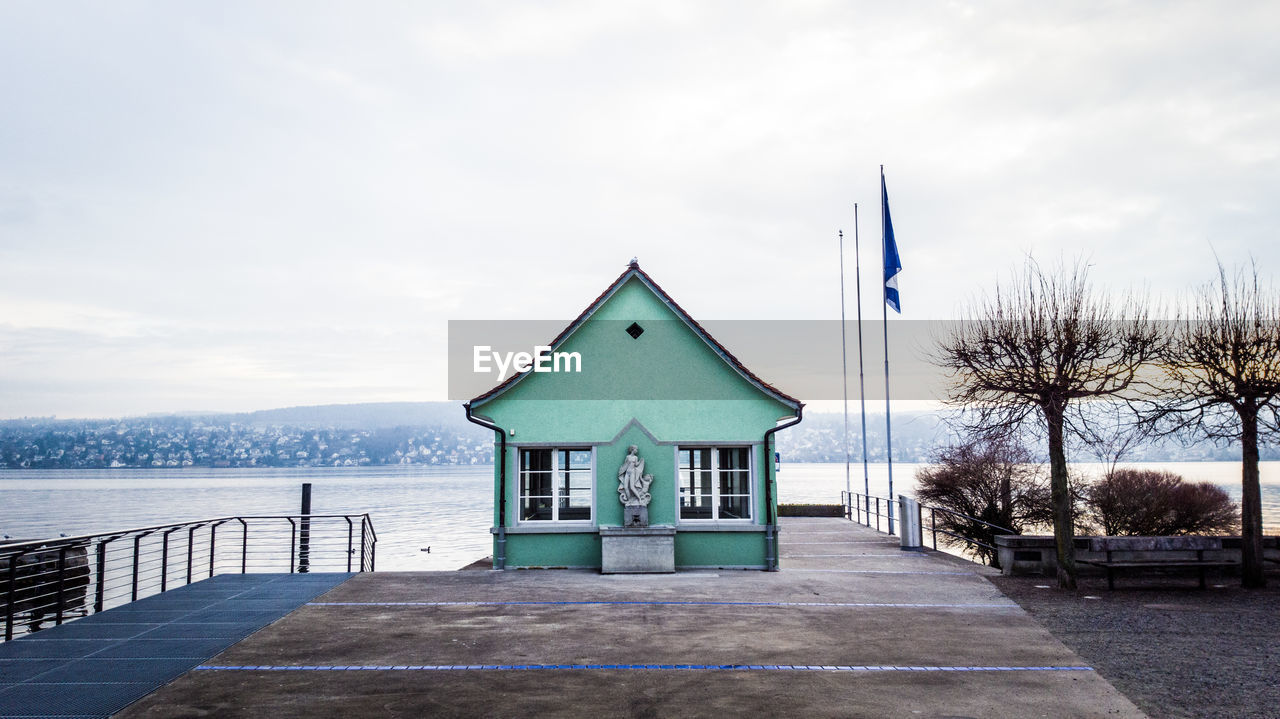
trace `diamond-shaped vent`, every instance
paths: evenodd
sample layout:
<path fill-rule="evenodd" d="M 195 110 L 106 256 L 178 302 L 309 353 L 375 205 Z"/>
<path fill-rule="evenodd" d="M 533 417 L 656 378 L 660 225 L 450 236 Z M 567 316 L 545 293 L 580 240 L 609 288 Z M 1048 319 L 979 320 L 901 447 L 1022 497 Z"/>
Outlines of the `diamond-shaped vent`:
<path fill-rule="evenodd" d="M 626 328 L 626 332 L 634 339 L 638 338 L 645 330 L 637 323 L 633 323 Z"/>

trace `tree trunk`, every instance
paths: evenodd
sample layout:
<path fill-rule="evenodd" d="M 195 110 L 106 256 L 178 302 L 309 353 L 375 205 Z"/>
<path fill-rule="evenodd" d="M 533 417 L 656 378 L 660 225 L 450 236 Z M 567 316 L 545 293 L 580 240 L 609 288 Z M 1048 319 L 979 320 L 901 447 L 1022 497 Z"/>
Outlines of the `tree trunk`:
<path fill-rule="evenodd" d="M 1043 406 L 1048 432 L 1048 445 L 1050 461 L 1051 498 L 1053 507 L 1054 531 L 1057 559 L 1058 588 L 1075 590 L 1076 586 L 1076 573 L 1074 543 L 1073 509 L 1068 480 L 1068 472 L 1064 443 L 1064 408 L 1056 402 L 1051 401 Z"/>
<path fill-rule="evenodd" d="M 1242 494 L 1241 513 L 1242 535 L 1242 586 L 1248 588 L 1260 588 L 1266 585 L 1263 564 L 1263 537 L 1259 469 L 1258 430 L 1257 409 L 1247 405 L 1241 413 L 1242 467 Z"/>
<path fill-rule="evenodd" d="M 1013 509 L 1012 490 L 1010 472 L 1007 467 L 1002 475 L 1000 483 L 999 524 L 1004 527 L 1009 528 L 1013 528 Z"/>

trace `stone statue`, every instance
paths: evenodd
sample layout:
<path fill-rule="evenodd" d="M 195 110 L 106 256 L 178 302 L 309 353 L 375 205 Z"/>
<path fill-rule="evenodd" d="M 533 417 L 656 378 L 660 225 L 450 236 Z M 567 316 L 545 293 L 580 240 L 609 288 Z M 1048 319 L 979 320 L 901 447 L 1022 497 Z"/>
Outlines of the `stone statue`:
<path fill-rule="evenodd" d="M 625 509 L 624 526 L 648 526 L 647 506 L 652 498 L 649 489 L 653 481 L 652 475 L 644 473 L 644 460 L 638 456 L 638 447 L 632 444 L 628 449 L 628 453 L 618 471 L 619 485 L 618 489 L 619 499 Z"/>
<path fill-rule="evenodd" d="M 648 490 L 653 480 L 652 475 L 643 473 L 645 460 L 638 456 L 638 448 L 635 444 L 628 447 L 628 453 L 618 471 L 619 486 L 618 490 L 620 501 L 625 506 L 648 506 L 651 496 Z"/>

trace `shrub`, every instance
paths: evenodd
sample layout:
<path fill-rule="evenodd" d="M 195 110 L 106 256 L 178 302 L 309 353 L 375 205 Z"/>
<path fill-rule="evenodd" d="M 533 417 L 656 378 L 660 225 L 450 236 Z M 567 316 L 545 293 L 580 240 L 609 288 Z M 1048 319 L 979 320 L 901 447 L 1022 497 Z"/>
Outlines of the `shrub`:
<path fill-rule="evenodd" d="M 916 474 L 916 496 L 922 504 L 931 505 L 1003 527 L 1018 535 L 1028 526 L 1052 522 L 1052 509 L 1050 491 L 1042 467 L 1035 462 L 1027 449 L 1009 440 L 986 441 L 975 439 L 968 442 L 940 449 L 932 457 L 935 466 L 919 469 Z M 940 512 L 936 515 L 937 527 L 963 538 L 947 540 L 952 544 L 964 544 L 982 560 L 998 567 L 997 552 L 974 542 L 994 545 L 994 536 L 1006 533 L 962 517 Z"/>
<path fill-rule="evenodd" d="M 1151 536 L 1232 532 L 1239 527 L 1239 510 L 1224 490 L 1214 485 L 1185 482 L 1179 475 L 1164 470 L 1115 469 L 1085 490 L 1086 509 L 1090 518 L 1104 534 L 1111 536 Z"/>
<path fill-rule="evenodd" d="M 782 517 L 845 517 L 844 505 L 836 504 L 832 505 L 824 504 L 778 504 L 777 509 L 777 516 Z"/>

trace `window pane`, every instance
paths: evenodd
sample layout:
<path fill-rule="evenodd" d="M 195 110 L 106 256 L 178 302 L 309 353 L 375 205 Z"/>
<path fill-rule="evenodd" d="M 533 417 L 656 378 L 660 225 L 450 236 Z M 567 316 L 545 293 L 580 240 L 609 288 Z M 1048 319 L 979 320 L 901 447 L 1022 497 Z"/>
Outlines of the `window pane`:
<path fill-rule="evenodd" d="M 709 519 L 713 518 L 711 500 L 710 496 L 696 495 L 694 496 L 682 496 L 681 509 L 681 519 Z"/>
<path fill-rule="evenodd" d="M 520 471 L 550 471 L 552 468 L 552 454 L 550 449 L 531 449 L 527 448 L 520 451 L 521 462 Z"/>
<path fill-rule="evenodd" d="M 552 512 L 553 497 L 552 478 L 552 451 L 548 449 L 520 449 L 520 460 L 519 491 L 520 495 L 519 508 L 519 520 L 524 521 L 549 521 L 553 519 Z"/>
<path fill-rule="evenodd" d="M 520 492 L 521 496 L 543 496 L 548 497 L 552 496 L 551 478 L 552 474 L 549 472 L 522 472 L 520 478 Z"/>
<path fill-rule="evenodd" d="M 719 470 L 744 470 L 749 468 L 749 448 L 745 447 L 736 447 L 734 448 L 723 448 L 719 449 Z"/>
<path fill-rule="evenodd" d="M 539 520 L 543 520 L 548 521 L 552 519 L 552 501 L 551 497 L 522 497 L 520 503 L 520 521 Z"/>
<path fill-rule="evenodd" d="M 681 519 L 712 519 L 713 498 L 712 493 L 712 473 L 708 471 L 685 470 L 681 474 Z M 706 451 L 706 460 L 710 458 L 709 451 Z"/>
<path fill-rule="evenodd" d="M 591 450 L 566 450 L 564 453 L 566 458 L 562 465 L 562 469 L 574 469 L 589 470 L 591 463 Z"/>
<path fill-rule="evenodd" d="M 560 492 L 565 493 L 576 491 L 589 491 L 591 487 L 591 476 L 589 472 L 580 471 L 560 472 Z"/>
<path fill-rule="evenodd" d="M 720 474 L 720 494 L 734 495 L 749 494 L 749 472 L 745 470 L 733 470 L 728 472 L 722 471 Z"/>
<path fill-rule="evenodd" d="M 750 517 L 749 506 L 749 497 L 745 496 L 728 496 L 722 495 L 720 499 L 720 519 L 745 519 Z"/>
<path fill-rule="evenodd" d="M 571 471 L 562 471 L 559 495 L 559 520 L 589 520 L 591 516 L 591 502 L 592 498 L 591 477 L 589 469 L 590 453 L 574 450 L 565 453 L 569 460 L 583 460 L 578 469 Z"/>
<path fill-rule="evenodd" d="M 710 469 L 711 455 L 711 450 L 708 448 L 700 449 L 683 449 L 679 451 L 680 461 L 680 469 L 685 470 L 689 470 Z"/>

